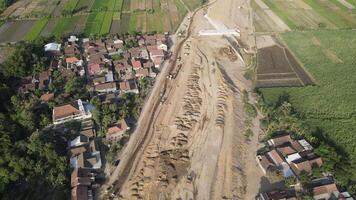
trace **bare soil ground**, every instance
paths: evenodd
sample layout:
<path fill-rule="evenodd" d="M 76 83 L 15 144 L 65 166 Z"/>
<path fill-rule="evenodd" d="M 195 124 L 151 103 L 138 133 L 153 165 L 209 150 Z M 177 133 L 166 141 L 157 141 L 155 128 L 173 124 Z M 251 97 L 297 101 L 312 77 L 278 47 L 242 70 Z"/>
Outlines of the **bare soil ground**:
<path fill-rule="evenodd" d="M 198 31 L 204 28 L 211 28 L 203 16 L 207 10 L 200 10 L 193 19 L 192 34 L 184 44 L 182 50 L 178 53 L 182 59 L 176 63 L 181 67 L 175 79 L 167 81 L 166 87 L 159 85 L 165 77 L 165 73 L 159 75 L 150 97 L 140 117 L 138 127 L 123 152 L 120 163 L 109 183 L 114 183 L 116 199 L 246 199 L 251 199 L 258 191 L 261 174 L 252 172 L 259 169 L 254 158 L 258 144 L 259 120 L 254 123 L 252 129 L 255 134 L 250 143 L 246 143 L 244 134 L 245 126 L 244 122 L 246 117 L 243 110 L 242 95 L 242 90 L 252 91 L 252 83 L 244 78 L 245 65 L 226 37 L 219 36 L 209 37 L 198 37 Z M 254 42 L 250 42 L 252 30 L 248 5 L 249 1 L 237 0 L 218 0 L 207 12 L 231 27 L 243 27 L 241 31 L 246 45 L 254 47 Z M 236 14 L 230 6 L 246 5 Z M 224 16 L 227 12 L 221 12 L 224 8 L 230 12 L 230 16 L 235 22 L 230 21 Z M 159 89 L 165 87 L 162 98 L 158 95 Z M 153 103 L 161 99 L 161 105 Z M 214 6 L 223 7 L 220 11 Z M 237 17 L 241 20 L 236 20 L 231 16 Z M 115 189 L 116 184 L 121 187 Z"/>
<path fill-rule="evenodd" d="M 0 28 L 0 43 L 11 42 L 16 42 L 22 39 L 26 34 L 32 27 L 35 23 L 35 20 L 22 20 L 20 21 L 11 21 L 7 22 L 3 25 Z"/>
<path fill-rule="evenodd" d="M 257 46 L 267 46 L 262 48 L 258 50 L 257 57 L 257 80 L 256 87 L 272 87 L 295 86 L 302 86 L 315 84 L 312 79 L 304 70 L 297 61 L 295 57 L 291 54 L 289 50 L 276 44 L 272 46 L 269 45 L 273 44 L 272 40 L 271 42 L 268 36 L 263 36 L 265 37 L 261 37 L 257 40 L 259 45 Z"/>

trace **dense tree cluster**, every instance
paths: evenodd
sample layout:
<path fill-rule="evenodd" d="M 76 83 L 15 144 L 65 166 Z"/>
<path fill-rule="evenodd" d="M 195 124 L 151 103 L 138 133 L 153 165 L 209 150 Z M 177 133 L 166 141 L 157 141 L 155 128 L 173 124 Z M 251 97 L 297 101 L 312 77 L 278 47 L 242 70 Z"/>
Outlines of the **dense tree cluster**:
<path fill-rule="evenodd" d="M 30 93 L 26 94 L 17 94 L 17 84 L 21 77 L 31 75 L 44 70 L 48 63 L 43 51 L 43 41 L 37 41 L 33 43 L 19 43 L 16 47 L 15 53 L 8 60 L 1 64 L 0 79 L 0 155 L 0 199 L 54 199 L 64 199 L 68 197 L 69 171 L 69 167 L 65 149 L 67 140 L 60 136 L 55 131 L 45 127 L 51 122 L 51 111 L 47 104 L 42 104 L 39 100 L 38 95 Z"/>

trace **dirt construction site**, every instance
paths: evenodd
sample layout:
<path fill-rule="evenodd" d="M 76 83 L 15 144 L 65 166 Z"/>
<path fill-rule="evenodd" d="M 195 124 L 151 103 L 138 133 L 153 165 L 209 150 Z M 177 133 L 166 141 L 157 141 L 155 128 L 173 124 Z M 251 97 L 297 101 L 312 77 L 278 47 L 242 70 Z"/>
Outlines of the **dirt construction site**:
<path fill-rule="evenodd" d="M 248 0 L 216 0 L 210 2 L 206 7 L 188 15 L 180 28 L 186 30 L 186 39 L 175 39 L 182 44 L 173 46 L 174 54 L 171 61 L 164 66 L 146 103 L 141 115 L 136 129 L 129 142 L 121 154 L 120 163 L 110 177 L 106 187 L 111 187 L 112 193 L 107 195 L 114 199 L 151 199 L 155 200 L 176 199 L 253 199 L 258 192 L 262 174 L 254 159 L 258 145 L 259 126 L 258 119 L 253 120 L 251 129 L 254 133 L 250 141 L 246 143 L 244 134 L 246 117 L 243 109 L 242 90 L 251 91 L 252 84 L 243 77 L 246 69 L 245 62 L 238 49 L 244 48 L 248 51 L 252 51 L 256 48 L 251 36 L 252 30 Z M 225 24 L 228 28 L 239 29 L 241 36 L 237 38 L 233 36 L 198 36 L 200 30 L 213 28 L 204 17 L 205 13 L 213 19 Z M 238 45 L 241 40 L 244 46 Z"/>

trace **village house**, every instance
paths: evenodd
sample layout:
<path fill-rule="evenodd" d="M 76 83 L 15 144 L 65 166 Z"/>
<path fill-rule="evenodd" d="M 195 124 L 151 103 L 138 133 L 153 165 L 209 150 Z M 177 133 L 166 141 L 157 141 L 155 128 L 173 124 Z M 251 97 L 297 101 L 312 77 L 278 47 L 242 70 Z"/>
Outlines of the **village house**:
<path fill-rule="evenodd" d="M 152 59 L 154 64 L 155 68 L 160 68 L 161 63 L 162 65 L 163 59 L 162 57 L 155 57 Z"/>
<path fill-rule="evenodd" d="M 82 67 L 83 63 L 83 60 L 79 60 L 78 58 L 74 57 L 69 57 L 65 59 L 66 65 L 67 63 L 67 68 Z"/>
<path fill-rule="evenodd" d="M 141 68 L 136 70 L 135 71 L 135 76 L 138 78 L 142 78 L 150 76 L 150 73 L 148 69 L 146 68 Z"/>
<path fill-rule="evenodd" d="M 67 57 L 74 57 L 80 54 L 79 46 L 75 44 L 67 44 L 69 43 L 65 44 L 64 51 L 64 55 Z"/>
<path fill-rule="evenodd" d="M 101 61 L 98 62 L 94 61 L 89 61 L 88 64 L 88 71 L 90 76 L 99 75 L 106 71 L 105 66 L 105 62 Z"/>
<path fill-rule="evenodd" d="M 164 58 L 164 54 L 163 50 L 157 49 L 156 50 L 152 50 L 148 53 L 150 53 L 150 58 L 153 59 L 157 57 Z"/>
<path fill-rule="evenodd" d="M 117 91 L 117 84 L 114 82 L 108 82 L 106 83 L 100 83 L 96 85 L 94 85 L 94 90 L 95 92 L 104 93 L 112 93 Z"/>
<path fill-rule="evenodd" d="M 139 92 L 135 81 L 133 80 L 127 80 L 129 81 L 124 81 L 119 83 L 119 87 L 121 92 L 123 93 L 127 93 L 129 92 L 138 94 Z"/>
<path fill-rule="evenodd" d="M 149 58 L 149 53 L 147 49 L 145 48 L 143 48 L 141 49 L 140 58 L 144 60 L 149 60 L 150 56 Z"/>
<path fill-rule="evenodd" d="M 95 177 L 96 173 L 89 169 L 77 168 L 76 168 L 72 171 L 71 176 L 71 187 L 73 188 L 79 186 L 93 186 L 91 185 L 95 183 Z"/>
<path fill-rule="evenodd" d="M 117 73 L 126 72 L 128 70 L 132 71 L 130 70 L 132 70 L 132 66 L 126 61 L 128 60 L 122 59 L 121 60 L 117 60 L 113 61 L 113 63 L 115 70 Z"/>
<path fill-rule="evenodd" d="M 55 43 L 49 43 L 44 46 L 45 53 L 49 56 L 60 56 L 61 54 L 61 44 Z"/>
<path fill-rule="evenodd" d="M 80 146 L 85 144 L 89 142 L 89 138 L 85 136 L 81 135 L 80 135 L 73 140 L 69 142 L 69 146 L 70 148 Z"/>
<path fill-rule="evenodd" d="M 146 36 L 145 37 L 145 42 L 146 46 L 156 46 L 157 43 L 156 36 L 152 35 L 153 36 L 148 35 Z"/>
<path fill-rule="evenodd" d="M 270 146 L 274 146 L 275 147 L 283 144 L 289 142 L 293 141 L 292 140 L 289 134 L 284 135 L 280 136 L 279 136 L 272 138 L 267 141 Z"/>
<path fill-rule="evenodd" d="M 166 44 L 159 40 L 158 42 L 157 40 L 157 49 L 163 50 L 164 51 L 168 51 L 168 46 Z"/>
<path fill-rule="evenodd" d="M 72 120 L 82 120 L 90 118 L 92 117 L 91 111 L 93 108 L 89 103 L 85 102 L 84 102 L 79 99 L 77 101 L 63 105 L 54 107 L 53 112 L 53 122 L 54 124 L 58 124 L 66 122 Z"/>
<path fill-rule="evenodd" d="M 94 139 L 92 138 L 96 137 L 96 133 L 94 128 L 92 127 L 88 127 L 90 128 L 82 128 L 80 132 L 80 135 L 84 136 L 90 139 Z"/>
<path fill-rule="evenodd" d="M 19 90 L 19 92 L 23 93 L 28 92 L 35 91 L 36 87 L 34 80 L 32 76 L 28 76 L 21 79 L 21 84 L 18 90 Z"/>
<path fill-rule="evenodd" d="M 257 197 L 256 196 L 256 200 L 297 200 L 296 194 L 295 190 L 291 189 L 287 190 L 275 191 L 260 193 L 259 193 Z"/>
<path fill-rule="evenodd" d="M 315 187 L 312 190 L 313 197 L 315 200 L 319 200 L 330 199 L 333 193 L 335 192 L 339 192 L 339 191 L 335 183 L 330 183 L 332 184 L 328 184 Z"/>
<path fill-rule="evenodd" d="M 110 141 L 117 141 L 122 138 L 125 132 L 131 128 L 129 127 L 124 119 L 123 119 L 121 120 L 120 120 L 115 124 L 109 127 L 106 134 L 106 138 Z"/>
<path fill-rule="evenodd" d="M 132 59 L 131 62 L 132 66 L 134 70 L 140 69 L 142 66 L 141 61 L 139 60 Z"/>
<path fill-rule="evenodd" d="M 77 168 L 92 169 L 97 170 L 101 168 L 102 166 L 101 158 L 100 153 L 97 149 L 95 140 L 91 140 L 91 141 L 86 143 L 81 146 L 76 146 L 72 149 L 70 149 L 71 158 L 70 159 L 70 164 L 73 169 Z"/>
<path fill-rule="evenodd" d="M 100 100 L 103 104 L 108 104 L 115 103 L 116 99 L 117 101 L 117 97 L 116 95 L 118 94 L 112 93 L 102 93 L 104 94 L 99 94 L 98 96 Z"/>
<path fill-rule="evenodd" d="M 154 67 L 154 64 L 152 60 L 148 60 L 148 61 L 143 63 L 143 68 L 152 69 L 150 68 Z"/>
<path fill-rule="evenodd" d="M 71 35 L 67 40 L 69 43 L 74 44 L 78 42 L 79 40 L 79 38 L 75 37 L 77 36 Z"/>
<path fill-rule="evenodd" d="M 71 200 L 92 200 L 93 198 L 92 194 L 92 190 L 88 189 L 88 187 L 86 186 L 76 186 L 72 188 L 71 193 Z"/>
<path fill-rule="evenodd" d="M 132 58 L 136 59 L 140 59 L 141 55 L 141 49 L 139 48 L 132 48 L 127 51 L 129 51 Z"/>
<path fill-rule="evenodd" d="M 53 99 L 54 97 L 54 93 L 48 93 L 41 95 L 40 100 L 45 103 L 46 103 Z"/>

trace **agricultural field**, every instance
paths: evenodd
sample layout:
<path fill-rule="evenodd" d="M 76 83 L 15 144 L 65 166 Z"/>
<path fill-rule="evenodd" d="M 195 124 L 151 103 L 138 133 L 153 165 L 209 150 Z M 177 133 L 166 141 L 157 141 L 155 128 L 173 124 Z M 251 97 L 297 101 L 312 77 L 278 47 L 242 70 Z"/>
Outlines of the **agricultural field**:
<path fill-rule="evenodd" d="M 195 8 L 196 8 L 200 6 L 201 6 L 204 1 L 205 0 L 183 0 L 183 1 L 188 7 L 192 12 Z"/>
<path fill-rule="evenodd" d="M 4 24 L 0 27 L 0 43 L 13 42 L 15 42 L 19 40 L 20 39 L 18 38 L 23 39 L 25 35 L 29 32 L 36 22 L 35 20 L 22 20 L 20 21 L 9 21 Z"/>
<path fill-rule="evenodd" d="M 268 8 L 264 8 L 257 4 L 258 0 L 254 0 L 252 5 L 255 9 L 255 18 L 256 30 L 261 32 L 268 31 L 274 31 L 273 29 L 274 25 L 270 26 L 265 26 L 264 24 L 271 24 L 271 21 L 276 21 L 269 17 L 265 18 L 266 10 L 271 9 L 290 29 L 295 30 L 315 29 L 322 28 L 330 29 L 345 28 L 356 28 L 356 9 L 350 9 L 345 5 L 339 2 L 343 1 L 333 0 L 329 1 L 319 0 L 295 0 L 291 1 L 277 0 L 261 0 Z M 354 3 L 354 0 L 350 0 L 350 3 Z"/>
<path fill-rule="evenodd" d="M 282 39 L 313 76 L 316 80 L 316 86 L 299 87 L 291 88 L 267 88 L 259 89 L 267 103 L 272 105 L 277 102 L 280 95 L 288 96 L 292 104 L 299 113 L 302 113 L 308 123 L 315 127 L 319 127 L 326 135 L 333 142 L 343 151 L 349 156 L 352 167 L 356 169 L 356 122 L 355 118 L 356 102 L 356 94 L 355 90 L 356 86 L 355 54 L 356 44 L 356 31 L 352 30 L 314 30 L 316 31 L 298 32 L 290 32 L 282 34 Z"/>
<path fill-rule="evenodd" d="M 296 86 L 301 86 L 310 85 L 314 84 L 312 80 L 296 60 L 289 50 L 282 47 L 278 45 L 273 45 L 275 46 L 266 47 L 258 50 L 257 57 L 257 75 L 256 87 L 260 88 L 263 87 L 273 87 Z"/>
<path fill-rule="evenodd" d="M 37 38 L 40 34 L 44 28 L 47 24 L 48 20 L 49 19 L 46 18 L 38 20 L 28 33 L 26 34 L 24 39 L 27 40 L 33 40 Z"/>
<path fill-rule="evenodd" d="M 81 33 L 84 31 L 84 27 L 83 22 L 85 22 L 87 19 L 87 15 L 77 15 L 72 17 L 66 18 L 60 18 L 54 27 L 51 33 L 51 35 L 53 35 L 59 37 L 63 35 L 67 35 L 71 33 Z"/>
<path fill-rule="evenodd" d="M 9 7 L 1 14 L 1 18 L 11 17 L 17 19 L 16 22 L 7 22 L 0 26 L 0 30 L 6 35 L 11 35 L 11 37 L 6 37 L 0 38 L 0 42 L 4 42 L 24 40 L 33 40 L 40 36 L 60 36 L 72 33 L 83 33 L 88 36 L 132 32 L 136 31 L 149 32 L 155 31 L 158 32 L 174 32 L 177 28 L 182 20 L 188 12 L 186 8 L 180 0 L 50 0 L 19 0 Z M 191 1 L 186 1 L 187 6 L 193 9 L 201 4 L 202 0 L 195 0 Z M 24 24 L 24 29 L 17 33 L 19 29 L 18 24 Z M 29 24 L 28 18 L 32 19 L 33 23 Z M 30 25 L 34 25 L 33 29 Z"/>

